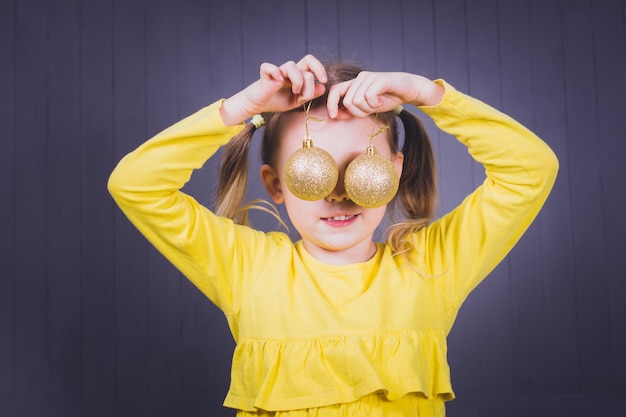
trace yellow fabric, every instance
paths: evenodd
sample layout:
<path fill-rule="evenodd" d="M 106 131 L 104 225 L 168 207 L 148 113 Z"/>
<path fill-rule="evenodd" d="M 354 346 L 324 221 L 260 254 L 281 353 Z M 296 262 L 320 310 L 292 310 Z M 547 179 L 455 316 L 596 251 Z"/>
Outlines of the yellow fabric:
<path fill-rule="evenodd" d="M 440 398 L 429 400 L 415 393 L 408 394 L 397 400 L 389 401 L 383 393 L 375 393 L 360 398 L 354 402 L 335 404 L 329 406 L 306 409 L 271 412 L 259 411 L 251 412 L 239 411 L 236 417 L 353 417 L 357 416 L 376 417 L 445 417 L 445 409 L 444 400 Z"/>
<path fill-rule="evenodd" d="M 123 159 L 110 177 L 109 189 L 122 210 L 135 225 L 189 279 L 224 312 L 237 343 L 233 357 L 231 385 L 224 405 L 241 410 L 239 415 L 316 416 L 371 415 L 443 415 L 443 402 L 454 398 L 448 365 L 446 339 L 458 310 L 470 291 L 498 264 L 532 222 L 549 193 L 559 165 L 548 145 L 509 117 L 439 81 L 447 89 L 443 100 L 438 106 L 421 108 L 440 128 L 456 136 L 485 167 L 488 178 L 454 210 L 415 234 L 416 251 L 405 256 L 393 256 L 388 247 L 381 243 L 374 258 L 364 263 L 340 266 L 325 265 L 307 253 L 300 242 L 293 244 L 283 232 L 263 233 L 216 216 L 180 190 L 194 169 L 201 167 L 212 154 L 242 127 L 225 127 L 219 116 L 219 101 L 162 132 Z M 367 410 L 371 414 L 354 414 L 355 410 Z"/>

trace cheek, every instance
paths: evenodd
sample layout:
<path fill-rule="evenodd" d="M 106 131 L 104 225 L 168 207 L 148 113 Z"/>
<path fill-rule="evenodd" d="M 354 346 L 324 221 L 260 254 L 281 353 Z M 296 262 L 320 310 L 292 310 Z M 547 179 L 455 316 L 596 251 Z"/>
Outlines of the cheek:
<path fill-rule="evenodd" d="M 313 210 L 313 203 L 298 198 L 293 195 L 285 186 L 284 199 L 285 208 L 287 211 L 289 217 L 294 224 L 303 222 L 301 221 L 306 218 L 310 217 L 310 214 Z"/>
<path fill-rule="evenodd" d="M 298 199 L 294 195 L 289 195 L 284 202 L 287 215 L 291 224 L 300 236 L 309 236 L 316 224 L 318 219 L 318 211 L 315 210 L 315 206 L 312 202 L 308 202 Z"/>
<path fill-rule="evenodd" d="M 381 223 L 385 216 L 386 212 L 386 208 L 387 206 L 386 205 L 381 207 L 370 209 L 368 209 L 369 213 L 368 217 L 374 222 L 378 225 L 379 224 Z"/>

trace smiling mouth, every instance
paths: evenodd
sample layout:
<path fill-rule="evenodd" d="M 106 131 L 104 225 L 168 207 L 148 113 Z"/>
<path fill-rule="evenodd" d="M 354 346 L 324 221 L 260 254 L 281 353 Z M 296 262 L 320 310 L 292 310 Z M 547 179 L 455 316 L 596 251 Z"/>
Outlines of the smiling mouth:
<path fill-rule="evenodd" d="M 323 220 L 334 221 L 343 221 L 348 220 L 352 218 L 356 217 L 356 215 L 343 215 L 341 216 L 337 216 L 325 218 L 323 218 Z"/>
<path fill-rule="evenodd" d="M 325 223 L 329 225 L 337 227 L 342 226 L 346 226 L 352 224 L 356 219 L 360 215 L 356 214 L 354 215 L 345 215 L 337 216 L 322 218 L 321 220 Z"/>

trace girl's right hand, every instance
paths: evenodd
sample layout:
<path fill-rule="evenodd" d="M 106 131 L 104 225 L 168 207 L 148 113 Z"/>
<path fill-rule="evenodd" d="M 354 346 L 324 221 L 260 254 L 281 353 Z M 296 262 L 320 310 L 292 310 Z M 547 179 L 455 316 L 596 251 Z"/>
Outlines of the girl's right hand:
<path fill-rule="evenodd" d="M 260 79 L 250 85 L 240 92 L 225 100 L 220 111 L 223 120 L 226 125 L 236 125 L 257 114 L 264 112 L 281 112 L 293 109 L 304 103 L 320 96 L 325 92 L 325 84 L 327 80 L 326 72 L 322 63 L 312 55 L 307 55 L 297 62 L 289 61 L 279 66 L 264 62 L 260 67 Z"/>

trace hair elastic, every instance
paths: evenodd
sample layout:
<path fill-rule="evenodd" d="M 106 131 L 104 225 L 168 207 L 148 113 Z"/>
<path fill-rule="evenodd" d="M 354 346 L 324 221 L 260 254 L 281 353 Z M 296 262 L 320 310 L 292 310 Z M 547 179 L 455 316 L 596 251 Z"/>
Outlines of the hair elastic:
<path fill-rule="evenodd" d="M 262 115 L 258 114 L 255 114 L 250 121 L 257 129 L 265 125 L 265 121 Z"/>
<path fill-rule="evenodd" d="M 402 105 L 397 106 L 394 110 L 394 113 L 399 116 L 402 112 L 404 109 Z"/>

